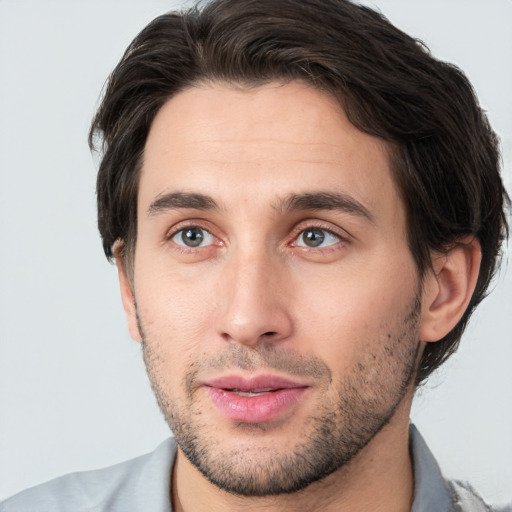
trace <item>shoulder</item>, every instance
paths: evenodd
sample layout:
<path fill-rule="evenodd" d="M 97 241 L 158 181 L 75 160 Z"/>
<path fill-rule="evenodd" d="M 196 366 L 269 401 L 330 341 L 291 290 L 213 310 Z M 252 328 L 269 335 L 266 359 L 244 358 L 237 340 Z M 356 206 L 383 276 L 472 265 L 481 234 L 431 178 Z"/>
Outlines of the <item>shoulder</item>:
<path fill-rule="evenodd" d="M 170 512 L 169 497 L 169 489 L 170 475 L 176 452 L 176 446 L 173 439 L 168 439 L 162 443 L 151 453 L 103 469 L 69 474 L 23 491 L 0 504 L 0 512 L 122 512 L 145 510 L 152 512 Z M 141 502 L 146 504 L 140 509 Z"/>
<path fill-rule="evenodd" d="M 499 506 L 489 506 L 478 493 L 474 489 L 471 485 L 465 482 L 457 481 L 449 481 L 453 493 L 454 507 L 457 512 L 512 512 L 512 504 Z"/>
<path fill-rule="evenodd" d="M 499 507 L 489 506 L 469 484 L 458 481 L 445 479 L 438 464 L 423 438 L 415 427 L 411 424 L 410 431 L 410 445 L 414 471 L 415 483 L 414 503 L 411 512 L 512 512 L 512 504 Z"/>

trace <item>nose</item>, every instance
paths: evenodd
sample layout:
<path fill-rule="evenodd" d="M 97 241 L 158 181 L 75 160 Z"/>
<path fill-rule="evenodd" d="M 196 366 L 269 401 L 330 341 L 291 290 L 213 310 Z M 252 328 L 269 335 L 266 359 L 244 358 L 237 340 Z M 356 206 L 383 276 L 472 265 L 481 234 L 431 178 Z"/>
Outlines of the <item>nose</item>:
<path fill-rule="evenodd" d="M 223 272 L 222 281 L 219 285 L 218 307 L 216 319 L 216 330 L 227 341 L 232 341 L 249 346 L 254 346 L 263 341 L 271 341 L 276 342 L 288 338 L 292 332 L 293 326 L 292 318 L 290 314 L 290 304 L 287 299 L 286 272 L 284 264 L 276 257 L 272 258 L 264 254 L 254 255 L 234 255 L 226 265 Z"/>

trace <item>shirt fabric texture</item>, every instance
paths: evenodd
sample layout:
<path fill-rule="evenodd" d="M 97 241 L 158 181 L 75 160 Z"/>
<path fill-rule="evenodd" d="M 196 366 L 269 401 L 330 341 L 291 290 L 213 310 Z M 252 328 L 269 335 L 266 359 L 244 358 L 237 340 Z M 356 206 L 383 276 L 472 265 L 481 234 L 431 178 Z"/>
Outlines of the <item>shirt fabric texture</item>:
<path fill-rule="evenodd" d="M 169 438 L 158 446 L 153 452 L 103 469 L 69 474 L 23 491 L 0 504 L 0 512 L 172 512 L 170 501 L 170 480 L 177 449 L 174 439 Z M 415 486 L 414 500 L 411 512 L 512 512 L 512 506 L 501 508 L 491 508 L 467 485 L 460 482 L 449 481 L 444 479 L 437 463 L 425 442 L 415 427 L 411 425 L 410 432 L 410 448 L 413 461 Z"/>

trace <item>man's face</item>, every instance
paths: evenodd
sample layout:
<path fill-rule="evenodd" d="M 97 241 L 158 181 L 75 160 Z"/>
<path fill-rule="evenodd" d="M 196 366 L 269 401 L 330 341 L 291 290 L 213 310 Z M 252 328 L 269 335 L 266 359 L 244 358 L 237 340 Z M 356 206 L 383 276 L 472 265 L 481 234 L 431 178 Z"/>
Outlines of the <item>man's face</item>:
<path fill-rule="evenodd" d="M 406 239 L 404 210 L 391 178 L 388 152 L 383 142 L 352 127 L 334 100 L 304 84 L 294 83 L 286 85 L 272 84 L 248 90 L 220 84 L 187 89 L 168 101 L 156 116 L 146 144 L 138 200 L 138 230 L 133 280 L 137 314 L 128 315 L 132 336 L 143 340 L 145 362 L 156 396 L 184 454 L 210 480 L 231 493 L 261 495 L 295 491 L 323 477 L 352 460 L 392 417 L 410 389 L 418 352 L 421 311 L 420 285 Z"/>

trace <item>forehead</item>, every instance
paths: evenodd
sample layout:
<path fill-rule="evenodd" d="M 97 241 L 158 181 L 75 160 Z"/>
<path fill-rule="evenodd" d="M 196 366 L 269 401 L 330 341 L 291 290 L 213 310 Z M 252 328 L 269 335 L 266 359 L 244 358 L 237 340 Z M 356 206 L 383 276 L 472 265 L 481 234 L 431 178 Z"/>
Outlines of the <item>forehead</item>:
<path fill-rule="evenodd" d="M 282 197 L 290 193 L 329 191 L 348 193 L 371 210 L 389 209 L 388 214 L 396 214 L 396 210 L 401 208 L 391 176 L 389 152 L 385 142 L 362 132 L 352 125 L 337 102 L 323 92 L 302 83 L 272 83 L 254 88 L 237 88 L 224 84 L 213 84 L 186 89 L 169 100 L 160 110 L 154 120 L 146 144 L 139 193 L 139 207 L 144 208 L 159 195 L 176 191 L 199 191 L 213 196 L 228 206 L 231 200 L 245 200 L 256 207 L 259 202 L 271 200 L 271 195 Z"/>

